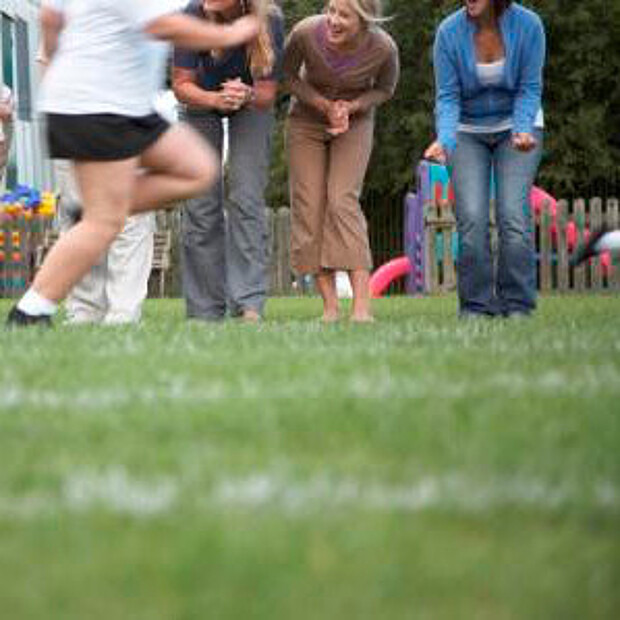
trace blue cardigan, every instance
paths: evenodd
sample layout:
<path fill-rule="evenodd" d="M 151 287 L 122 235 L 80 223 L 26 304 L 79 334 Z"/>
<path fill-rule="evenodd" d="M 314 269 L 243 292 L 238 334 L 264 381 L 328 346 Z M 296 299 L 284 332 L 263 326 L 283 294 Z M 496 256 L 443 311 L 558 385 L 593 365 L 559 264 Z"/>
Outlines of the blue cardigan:
<path fill-rule="evenodd" d="M 517 4 L 512 3 L 498 21 L 504 44 L 506 60 L 504 77 L 501 86 L 485 87 L 480 84 L 477 74 L 474 35 L 476 27 L 463 8 L 444 19 L 437 31 L 434 48 L 434 64 L 436 87 L 436 127 L 439 143 L 449 151 L 455 150 L 458 122 L 483 126 L 490 126 L 508 118 L 512 119 L 514 133 L 532 133 L 536 116 L 541 106 L 542 77 L 545 55 L 545 36 L 543 24 L 537 14 Z"/>

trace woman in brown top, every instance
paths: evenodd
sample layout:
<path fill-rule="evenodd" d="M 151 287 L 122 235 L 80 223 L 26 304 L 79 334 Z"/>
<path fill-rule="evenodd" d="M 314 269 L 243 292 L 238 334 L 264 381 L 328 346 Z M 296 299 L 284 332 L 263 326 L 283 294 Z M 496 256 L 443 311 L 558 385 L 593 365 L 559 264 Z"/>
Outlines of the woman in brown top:
<path fill-rule="evenodd" d="M 352 321 L 363 322 L 372 321 L 368 288 L 371 259 L 366 222 L 359 203 L 363 181 L 372 149 L 375 107 L 392 97 L 399 74 L 398 50 L 393 40 L 379 25 L 381 19 L 381 0 L 328 0 L 325 14 L 306 18 L 292 30 L 285 47 L 284 71 L 286 84 L 293 97 L 289 114 L 287 133 L 289 155 L 292 216 L 292 261 L 294 269 L 300 273 L 314 274 L 324 305 L 323 320 L 330 322 L 338 319 L 339 311 L 335 282 L 335 270 L 346 270 L 349 274 L 353 290 Z"/>

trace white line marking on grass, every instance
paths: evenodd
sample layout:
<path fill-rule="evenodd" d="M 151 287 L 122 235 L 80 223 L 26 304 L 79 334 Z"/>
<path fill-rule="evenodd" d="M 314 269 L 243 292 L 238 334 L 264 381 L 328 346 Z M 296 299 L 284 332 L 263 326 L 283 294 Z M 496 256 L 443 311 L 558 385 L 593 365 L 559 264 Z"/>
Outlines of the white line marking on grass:
<path fill-rule="evenodd" d="M 521 396 L 526 395 L 547 397 L 568 396 L 582 400 L 600 396 L 620 394 L 620 371 L 612 367 L 598 367 L 584 366 L 578 374 L 553 369 L 538 375 L 500 371 L 480 377 L 475 381 L 428 374 L 418 374 L 383 364 L 366 371 L 356 371 L 340 378 L 331 367 L 316 369 L 311 380 L 306 377 L 283 382 L 278 379 L 264 380 L 242 375 L 228 380 L 213 378 L 199 382 L 180 375 L 160 376 L 151 384 L 128 389 L 126 385 L 110 385 L 105 387 L 85 389 L 76 392 L 36 388 L 5 383 L 0 385 L 0 412 L 36 408 L 66 411 L 102 411 L 124 407 L 147 406 L 197 406 L 240 399 L 269 401 L 311 399 L 328 392 L 334 398 L 350 398 L 368 400 L 390 401 L 432 399 L 449 401 L 501 390 L 504 396 Z"/>
<path fill-rule="evenodd" d="M 169 478 L 148 482 L 143 481 L 130 477 L 123 468 L 115 467 L 99 473 L 86 471 L 72 474 L 65 480 L 63 487 L 63 497 L 64 503 L 70 510 L 84 511 L 96 508 L 106 509 L 116 513 L 132 515 L 138 517 L 148 517 L 164 513 L 170 510 L 175 502 L 177 495 L 177 487 L 173 480 Z"/>
<path fill-rule="evenodd" d="M 478 482 L 463 476 L 429 476 L 409 485 L 389 485 L 351 480 L 332 480 L 326 477 L 318 477 L 306 482 L 295 483 L 270 474 L 262 474 L 249 477 L 223 480 L 216 486 L 210 499 L 220 506 L 252 509 L 263 508 L 279 510 L 289 513 L 306 513 L 332 508 L 347 508 L 378 511 L 393 511 L 416 512 L 432 509 L 470 513 L 480 513 L 501 508 L 525 508 L 547 511 L 583 506 L 615 512 L 620 511 L 620 493 L 610 484 L 601 484 L 592 489 L 579 489 L 572 485 L 553 486 L 536 480 L 512 478 L 483 482 Z"/>
<path fill-rule="evenodd" d="M 566 483 L 553 484 L 530 478 L 520 477 L 495 478 L 482 481 L 461 475 L 426 476 L 408 484 L 391 484 L 322 475 L 299 481 L 268 472 L 242 477 L 223 477 L 201 496 L 193 483 L 184 484 L 183 479 L 164 478 L 146 479 L 133 477 L 121 466 L 106 469 L 77 471 L 67 476 L 57 494 L 37 493 L 0 497 L 0 519 L 27 520 L 65 514 L 88 514 L 99 511 L 141 519 L 148 519 L 173 513 L 182 502 L 187 510 L 225 514 L 230 510 L 267 510 L 301 517 L 319 512 L 348 510 L 417 513 L 435 509 L 450 514 L 482 514 L 501 509 L 518 509 L 549 513 L 565 510 L 589 511 L 595 510 L 614 515 L 620 513 L 620 491 L 610 482 L 602 482 L 591 486 Z"/>

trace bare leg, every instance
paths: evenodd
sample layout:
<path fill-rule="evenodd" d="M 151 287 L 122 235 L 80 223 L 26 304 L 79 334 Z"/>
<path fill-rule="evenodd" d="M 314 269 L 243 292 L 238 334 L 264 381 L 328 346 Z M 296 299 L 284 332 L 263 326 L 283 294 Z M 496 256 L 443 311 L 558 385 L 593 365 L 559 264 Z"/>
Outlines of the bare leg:
<path fill-rule="evenodd" d="M 130 207 L 130 201 L 135 181 L 135 176 L 138 159 L 133 159 L 109 162 L 83 162 L 75 164 L 75 172 L 83 203 L 83 219 L 59 239 L 47 256 L 33 283 L 32 288 L 43 297 L 51 301 L 57 302 L 65 298 L 72 288 L 100 258 L 123 227 L 126 215 Z"/>
<path fill-rule="evenodd" d="M 370 303 L 369 278 L 369 272 L 366 270 L 354 270 L 349 273 L 350 280 L 353 291 L 353 300 L 351 317 L 351 321 L 356 322 L 371 322 L 374 320 L 371 312 Z"/>
<path fill-rule="evenodd" d="M 336 288 L 335 279 L 335 272 L 332 270 L 321 270 L 316 276 L 316 284 L 323 301 L 324 308 L 323 311 L 323 321 L 328 322 L 336 322 L 339 318 L 339 305 Z"/>
<path fill-rule="evenodd" d="M 169 208 L 175 206 L 174 202 L 200 194 L 213 184 L 218 173 L 219 167 L 217 156 L 197 132 L 187 125 L 180 123 L 170 128 L 160 139 L 142 154 L 139 164 L 146 170 L 137 177 L 131 213 L 137 213 L 152 210 L 156 208 Z"/>
<path fill-rule="evenodd" d="M 138 158 L 108 162 L 76 162 L 75 171 L 83 202 L 83 220 L 61 238 L 50 252 L 31 287 L 46 300 L 59 302 L 100 258 L 123 228 L 126 216 L 131 212 L 141 212 L 164 206 L 173 206 L 173 202 L 199 193 L 212 183 L 217 173 L 217 159 L 205 142 L 190 128 L 180 125 L 172 128 Z M 147 168 L 143 174 L 136 175 L 138 165 Z"/>

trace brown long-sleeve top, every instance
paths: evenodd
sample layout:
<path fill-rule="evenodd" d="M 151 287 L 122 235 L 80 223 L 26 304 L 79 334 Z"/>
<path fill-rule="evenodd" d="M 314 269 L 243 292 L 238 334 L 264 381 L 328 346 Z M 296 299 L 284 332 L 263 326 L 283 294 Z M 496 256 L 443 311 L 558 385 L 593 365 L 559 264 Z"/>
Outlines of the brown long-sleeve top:
<path fill-rule="evenodd" d="M 379 27 L 370 28 L 358 48 L 350 52 L 336 51 L 328 46 L 326 17 L 322 15 L 307 17 L 296 25 L 288 37 L 285 46 L 284 69 L 285 86 L 293 96 L 290 111 L 291 116 L 310 116 L 314 118 L 324 118 L 319 110 L 321 99 L 357 101 L 359 105 L 359 114 L 371 114 L 374 108 L 392 97 L 399 79 L 399 60 L 397 46 L 389 34 Z"/>

